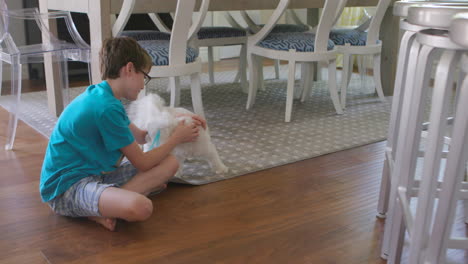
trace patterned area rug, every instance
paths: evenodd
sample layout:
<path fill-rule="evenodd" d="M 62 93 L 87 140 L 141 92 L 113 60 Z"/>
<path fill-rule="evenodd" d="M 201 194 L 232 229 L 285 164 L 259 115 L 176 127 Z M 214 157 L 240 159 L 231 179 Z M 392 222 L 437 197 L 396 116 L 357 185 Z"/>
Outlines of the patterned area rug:
<path fill-rule="evenodd" d="M 324 81 L 315 82 L 310 98 L 304 103 L 294 100 L 292 119 L 291 123 L 284 123 L 286 81 L 287 69 L 283 64 L 281 71 L 282 77 L 278 80 L 270 79 L 265 81 L 265 90 L 258 92 L 256 102 L 250 111 L 245 110 L 247 95 L 242 92 L 238 83 L 232 83 L 236 72 L 221 72 L 216 74 L 216 85 L 210 85 L 206 74 L 202 75 L 203 95 L 204 106 L 213 141 L 216 146 L 223 161 L 231 169 L 227 174 L 215 175 L 206 163 L 199 161 L 185 162 L 181 175 L 174 179 L 175 182 L 199 185 L 231 178 L 253 172 L 379 141 L 385 139 L 389 117 L 390 99 L 385 103 L 381 103 L 371 89 L 373 84 L 371 77 L 365 77 L 363 81 L 358 75 L 353 76 L 348 94 L 347 107 L 343 115 L 336 115 L 326 85 Z M 47 112 L 45 91 L 22 94 L 21 119 L 48 138 L 57 119 Z M 149 90 L 156 92 L 169 102 L 169 94 L 166 90 L 167 80 L 159 79 L 151 82 Z M 182 81 L 181 106 L 191 110 L 191 97 L 188 89 L 189 79 L 185 77 Z M 11 98 L 2 95 L 0 102 L 1 107 L 8 108 Z M 71 95 L 75 96 L 83 91 L 85 87 L 71 89 Z M 266 68 L 265 78 L 271 78 L 273 74 L 272 68 Z"/>

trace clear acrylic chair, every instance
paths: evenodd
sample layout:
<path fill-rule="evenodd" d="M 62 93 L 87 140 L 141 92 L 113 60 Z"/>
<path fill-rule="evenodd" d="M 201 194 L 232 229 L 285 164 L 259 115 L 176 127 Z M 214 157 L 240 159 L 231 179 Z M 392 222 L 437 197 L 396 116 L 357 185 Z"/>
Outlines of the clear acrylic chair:
<path fill-rule="evenodd" d="M 69 99 L 68 92 L 68 78 L 67 61 L 77 61 L 89 63 L 90 59 L 90 46 L 81 38 L 74 25 L 73 21 L 69 12 L 60 11 L 47 13 L 39 13 L 36 8 L 13 10 L 8 10 L 7 6 L 4 0 L 0 0 L 0 38 L 1 46 L 0 57 L 3 63 L 11 64 L 11 94 L 4 96 L 9 96 L 13 102 L 9 108 L 9 123 L 7 129 L 5 150 L 11 150 L 13 147 L 19 115 L 21 99 L 22 71 L 22 65 L 30 63 L 42 63 L 47 59 L 51 59 L 56 64 L 60 66 L 57 68 L 60 78 L 61 90 L 52 92 L 48 90 L 48 100 L 56 100 L 55 104 L 60 104 L 62 109 L 67 104 Z M 39 32 L 36 33 L 42 33 L 42 42 L 28 45 L 19 45 L 23 41 L 15 39 L 17 32 L 10 32 L 13 27 L 17 25 L 24 29 L 23 23 L 28 20 L 32 26 L 33 24 Z M 48 24 L 56 25 L 54 24 L 65 24 L 68 34 L 62 34 L 60 39 L 56 33 L 48 30 Z"/>

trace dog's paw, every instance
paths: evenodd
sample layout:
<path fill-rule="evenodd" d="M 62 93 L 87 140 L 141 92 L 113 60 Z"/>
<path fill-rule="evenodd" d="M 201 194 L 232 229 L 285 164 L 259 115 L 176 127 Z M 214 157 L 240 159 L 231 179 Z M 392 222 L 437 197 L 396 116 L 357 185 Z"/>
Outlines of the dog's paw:
<path fill-rule="evenodd" d="M 227 173 L 229 170 L 229 168 L 223 165 L 224 166 L 221 166 L 217 168 L 216 168 L 215 172 L 216 174 L 220 174 Z"/>

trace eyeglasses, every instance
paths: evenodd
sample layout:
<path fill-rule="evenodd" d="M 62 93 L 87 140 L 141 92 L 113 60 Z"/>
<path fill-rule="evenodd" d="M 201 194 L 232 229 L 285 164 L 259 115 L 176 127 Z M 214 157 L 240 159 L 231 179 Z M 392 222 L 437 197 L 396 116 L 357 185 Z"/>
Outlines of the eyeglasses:
<path fill-rule="evenodd" d="M 151 77 L 146 73 L 143 71 L 139 71 L 144 74 L 145 85 L 146 85 L 151 81 L 152 77 Z"/>

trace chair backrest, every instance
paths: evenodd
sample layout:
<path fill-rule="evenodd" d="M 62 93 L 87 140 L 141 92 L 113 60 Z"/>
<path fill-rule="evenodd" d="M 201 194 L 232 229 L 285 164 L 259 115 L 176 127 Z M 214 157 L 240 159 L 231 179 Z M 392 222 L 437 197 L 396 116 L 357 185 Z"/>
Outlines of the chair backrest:
<path fill-rule="evenodd" d="M 314 51 L 328 51 L 328 45 L 329 35 L 331 28 L 335 22 L 337 13 L 341 13 L 337 8 L 343 8 L 347 0 L 326 0 L 325 2 L 316 32 L 315 41 L 315 47 Z M 273 28 L 283 14 L 286 10 L 289 4 L 290 0 L 280 0 L 280 1 L 277 7 L 264 27 L 254 35 L 250 38 L 249 42 L 253 42 L 255 45 L 268 35 Z"/>
<path fill-rule="evenodd" d="M 287 9 L 286 12 L 287 14 L 292 20 L 295 24 L 305 26 L 311 29 L 311 26 L 303 22 L 299 17 L 295 11 L 296 10 L 291 9 Z"/>
<path fill-rule="evenodd" d="M 153 22 L 156 26 L 161 32 L 165 32 L 167 33 L 171 32 L 171 30 L 164 22 L 159 15 L 160 14 L 154 13 L 149 13 L 148 15 Z"/>
<path fill-rule="evenodd" d="M 375 44 L 379 39 L 379 33 L 381 24 L 384 16 L 389 5 L 391 1 L 392 0 L 379 0 L 379 1 L 376 8 L 376 12 L 374 16 L 371 19 L 368 31 L 366 44 L 367 43 L 371 45 Z"/>
<path fill-rule="evenodd" d="M 316 32 L 315 41 L 315 45 L 314 50 L 318 52 L 319 51 L 327 51 L 328 47 L 328 43 L 330 31 L 333 26 L 336 22 L 337 18 L 337 15 L 342 13 L 342 10 L 346 4 L 346 0 L 326 0 L 323 9 Z"/>
<path fill-rule="evenodd" d="M 255 45 L 268 35 L 279 20 L 287 8 L 289 4 L 290 0 L 280 0 L 276 8 L 270 18 L 267 22 L 262 28 L 257 31 L 252 32 L 256 32 L 253 36 L 249 37 L 249 42 L 253 43 Z M 258 28 L 258 27 L 250 18 L 250 22 L 249 20 L 250 16 L 244 16 L 248 13 L 242 12 L 241 14 L 249 26 L 249 27 L 252 31 L 251 24 Z"/>
<path fill-rule="evenodd" d="M 178 64 L 186 64 L 186 50 L 189 41 L 195 37 L 205 18 L 208 10 L 210 0 L 202 0 L 198 16 L 192 24 L 192 18 L 194 11 L 196 0 L 178 0 L 174 17 L 174 21 L 171 32 L 171 37 L 169 45 L 169 65 Z M 128 20 L 133 11 L 135 0 L 124 0 L 119 16 L 113 26 L 112 32 L 114 36 L 119 36 L 128 21 Z"/>
<path fill-rule="evenodd" d="M 223 14 L 226 20 L 229 24 L 229 25 L 233 27 L 233 28 L 244 29 L 241 24 L 239 24 L 237 20 L 234 17 L 232 12 L 228 11 L 224 12 L 223 13 Z"/>

